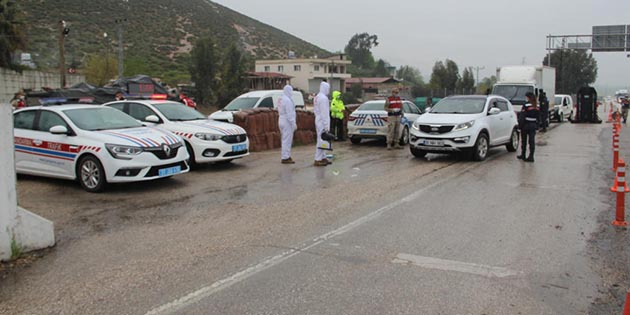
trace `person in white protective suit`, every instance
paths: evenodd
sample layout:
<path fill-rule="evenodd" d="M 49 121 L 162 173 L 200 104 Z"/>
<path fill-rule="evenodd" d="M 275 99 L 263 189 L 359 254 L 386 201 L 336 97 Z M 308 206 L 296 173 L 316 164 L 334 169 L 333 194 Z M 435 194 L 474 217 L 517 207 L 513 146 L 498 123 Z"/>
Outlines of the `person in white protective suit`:
<path fill-rule="evenodd" d="M 320 148 L 324 146 L 324 140 L 321 139 L 321 134 L 325 131 L 327 131 L 330 125 L 330 101 L 327 96 L 330 91 L 330 85 L 326 82 L 321 82 L 319 92 L 315 98 L 314 103 L 314 107 L 316 130 L 316 136 L 317 144 L 314 165 L 317 166 L 325 166 L 332 163 L 326 158 L 326 151 Z"/>
<path fill-rule="evenodd" d="M 279 102 L 278 107 L 279 118 L 278 122 L 281 135 L 281 164 L 293 164 L 295 163 L 291 156 L 291 150 L 294 132 L 297 130 L 296 117 L 295 104 L 292 99 L 293 87 L 287 84 L 283 90 L 283 94 Z"/>

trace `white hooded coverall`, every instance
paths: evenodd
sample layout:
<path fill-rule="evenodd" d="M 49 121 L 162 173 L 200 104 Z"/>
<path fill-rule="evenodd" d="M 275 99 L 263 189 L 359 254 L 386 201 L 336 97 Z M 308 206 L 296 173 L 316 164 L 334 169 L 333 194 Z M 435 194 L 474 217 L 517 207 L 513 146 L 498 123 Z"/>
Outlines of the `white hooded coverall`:
<path fill-rule="evenodd" d="M 279 101 L 278 108 L 279 118 L 278 122 L 281 134 L 281 158 L 284 160 L 291 157 L 291 150 L 294 132 L 297 129 L 295 105 L 291 97 L 293 90 L 292 86 L 286 85 L 283 90 L 283 95 Z"/>
<path fill-rule="evenodd" d="M 330 91 L 330 85 L 326 82 L 321 82 L 319 92 L 314 100 L 314 104 L 315 122 L 316 128 L 317 146 L 315 156 L 315 161 L 320 161 L 326 159 L 326 151 L 318 148 L 323 147 L 324 142 L 321 138 L 321 134 L 329 128 L 330 124 L 330 101 L 327 96 Z"/>

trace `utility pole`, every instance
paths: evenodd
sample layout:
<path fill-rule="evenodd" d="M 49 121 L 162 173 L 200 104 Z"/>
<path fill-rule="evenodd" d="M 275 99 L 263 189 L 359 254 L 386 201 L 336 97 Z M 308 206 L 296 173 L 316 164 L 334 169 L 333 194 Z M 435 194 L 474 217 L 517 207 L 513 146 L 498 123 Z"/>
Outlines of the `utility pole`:
<path fill-rule="evenodd" d="M 475 86 L 477 91 L 479 88 L 479 72 L 480 70 L 484 70 L 485 68 L 485 66 L 481 67 L 478 66 L 474 67 L 476 71 L 476 84 Z"/>
<path fill-rule="evenodd" d="M 69 28 L 66 27 L 66 22 L 63 20 L 59 20 L 59 41 L 60 59 L 59 63 L 60 79 L 60 88 L 64 88 L 66 86 L 65 65 L 65 51 L 64 47 L 65 37 L 69 32 Z"/>
<path fill-rule="evenodd" d="M 116 19 L 115 22 L 117 24 L 118 38 L 119 44 L 118 65 L 118 77 L 119 79 L 123 77 L 124 65 L 124 55 L 123 34 L 123 23 L 127 21 L 128 20 L 124 18 L 122 19 Z"/>

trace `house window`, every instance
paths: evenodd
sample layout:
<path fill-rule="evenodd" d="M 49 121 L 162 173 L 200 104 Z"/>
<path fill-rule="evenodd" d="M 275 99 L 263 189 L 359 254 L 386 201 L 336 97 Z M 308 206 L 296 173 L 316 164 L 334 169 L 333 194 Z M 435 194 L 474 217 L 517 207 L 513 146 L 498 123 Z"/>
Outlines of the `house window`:
<path fill-rule="evenodd" d="M 281 65 L 277 67 L 278 71 L 279 72 L 283 72 L 284 71 L 284 67 Z"/>
<path fill-rule="evenodd" d="M 320 66 L 318 65 L 314 65 L 314 71 L 318 71 L 316 72 L 320 71 Z"/>
<path fill-rule="evenodd" d="M 295 72 L 301 71 L 301 65 L 294 65 L 294 71 L 297 71 Z"/>
<path fill-rule="evenodd" d="M 270 72 L 270 66 L 264 66 L 264 72 Z"/>

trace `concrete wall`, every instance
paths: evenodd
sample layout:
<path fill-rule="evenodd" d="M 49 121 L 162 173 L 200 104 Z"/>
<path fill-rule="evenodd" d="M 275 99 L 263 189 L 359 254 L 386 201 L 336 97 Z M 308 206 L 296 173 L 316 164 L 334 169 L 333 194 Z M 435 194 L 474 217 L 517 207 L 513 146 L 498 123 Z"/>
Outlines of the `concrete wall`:
<path fill-rule="evenodd" d="M 12 132 L 13 128 L 13 123 L 11 117 L 11 107 L 3 102 L 0 106 L 0 180 L 0 209 L 0 260 L 4 260 L 11 257 L 11 240 L 13 236 L 12 226 L 14 225 L 17 214 L 15 185 L 16 177 L 14 169 L 14 161 L 13 138 Z"/>
<path fill-rule="evenodd" d="M 22 89 L 25 90 L 42 90 L 42 87 L 60 88 L 60 77 L 59 73 L 48 73 L 30 70 L 24 70 L 21 74 L 8 69 L 0 68 L 0 103 L 8 103 L 13 97 L 16 92 Z M 66 77 L 67 86 L 71 86 L 85 81 L 85 76 L 81 75 L 71 75 L 67 74 Z"/>
<path fill-rule="evenodd" d="M 0 223 L 0 260 L 8 260 L 12 256 L 11 246 L 13 240 L 23 252 L 49 247 L 55 245 L 53 223 L 47 220 L 25 210 L 17 207 L 16 184 L 16 175 L 14 165 L 14 150 L 12 110 L 9 104 L 4 103 L 0 103 L 0 179 Z"/>

